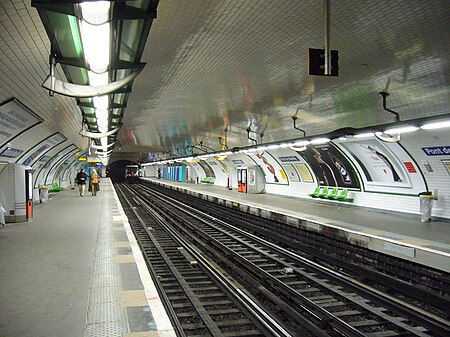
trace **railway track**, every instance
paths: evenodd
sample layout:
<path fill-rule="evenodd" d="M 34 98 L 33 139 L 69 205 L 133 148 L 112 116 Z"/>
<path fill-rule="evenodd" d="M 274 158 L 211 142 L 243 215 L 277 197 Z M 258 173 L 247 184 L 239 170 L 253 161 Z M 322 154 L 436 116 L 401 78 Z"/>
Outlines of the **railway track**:
<path fill-rule="evenodd" d="M 291 226 L 284 223 L 243 212 L 237 209 L 227 207 L 151 183 L 152 188 L 216 217 L 228 222 L 230 221 L 240 228 L 250 231 L 256 235 L 263 237 L 294 252 L 334 269 L 346 273 L 383 292 L 389 292 L 404 302 L 407 302 L 445 320 L 450 320 L 450 274 L 384 254 L 351 244 L 334 236 L 330 237 L 322 234 Z"/>
<path fill-rule="evenodd" d="M 204 257 L 184 239 L 180 237 L 166 221 L 147 205 L 145 201 L 125 187 L 116 185 L 119 197 L 130 220 L 131 225 L 141 249 L 161 298 L 178 336 L 292 336 L 296 335 L 286 331 L 263 310 L 236 282 L 230 282 L 220 269 Z M 305 330 L 305 336 L 311 335 Z"/>
<path fill-rule="evenodd" d="M 298 334 L 299 327 L 314 335 L 377 336 L 404 336 L 408 335 L 424 336 L 449 334 L 449 327 L 445 323 L 432 321 L 430 317 L 408 307 L 404 307 L 395 300 L 331 269 L 321 266 L 316 263 L 218 219 L 188 206 L 184 203 L 142 186 L 134 186 L 134 198 L 141 205 L 148 203 L 147 209 L 162 222 L 169 224 L 170 232 L 191 246 L 190 251 L 202 250 L 206 260 L 215 261 L 228 273 L 227 280 L 231 276 L 247 289 L 253 301 L 258 303 L 265 309 L 258 309 L 271 314 L 274 321 L 283 326 L 282 330 L 295 335 L 305 335 L 306 331 Z M 198 263 L 198 258 L 192 258 L 191 263 Z M 162 240 L 154 235 L 153 240 Z"/>

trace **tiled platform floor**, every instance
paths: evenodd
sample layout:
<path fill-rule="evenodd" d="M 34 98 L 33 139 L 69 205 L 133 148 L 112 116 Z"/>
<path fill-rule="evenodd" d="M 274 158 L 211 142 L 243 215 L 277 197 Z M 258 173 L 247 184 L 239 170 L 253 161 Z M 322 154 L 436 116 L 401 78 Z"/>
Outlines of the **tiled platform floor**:
<path fill-rule="evenodd" d="M 76 190 L 66 190 L 58 193 L 46 204 L 34 205 L 34 219 L 27 223 L 9 224 L 0 230 L 0 336 L 85 336 L 89 337 L 109 336 L 132 337 L 175 336 L 146 268 L 145 263 L 109 179 L 102 179 L 100 192 L 96 198 L 88 194 L 81 198 Z"/>

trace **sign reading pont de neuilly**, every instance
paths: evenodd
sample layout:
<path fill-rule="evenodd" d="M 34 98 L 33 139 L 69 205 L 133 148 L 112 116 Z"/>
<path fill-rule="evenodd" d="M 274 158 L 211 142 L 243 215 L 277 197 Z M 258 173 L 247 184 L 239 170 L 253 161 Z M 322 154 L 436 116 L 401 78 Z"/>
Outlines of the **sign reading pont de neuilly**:
<path fill-rule="evenodd" d="M 450 146 L 440 146 L 436 147 L 423 147 L 422 149 L 426 154 L 428 156 L 450 155 Z"/>

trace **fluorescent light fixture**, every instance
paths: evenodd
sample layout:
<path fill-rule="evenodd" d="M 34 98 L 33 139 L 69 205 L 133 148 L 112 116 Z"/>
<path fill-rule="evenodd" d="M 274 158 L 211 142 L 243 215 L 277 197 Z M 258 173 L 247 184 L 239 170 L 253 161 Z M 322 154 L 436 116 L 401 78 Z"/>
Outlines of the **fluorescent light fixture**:
<path fill-rule="evenodd" d="M 276 149 L 280 148 L 280 145 L 276 144 L 271 145 L 267 146 L 268 151 L 269 150 Z"/>
<path fill-rule="evenodd" d="M 340 135 L 338 139 L 341 141 L 344 141 L 348 139 L 348 136 L 346 135 L 341 135 L 341 137 Z"/>
<path fill-rule="evenodd" d="M 90 86 L 96 86 L 105 85 L 109 83 L 109 74 L 108 72 L 100 73 L 99 74 L 91 71 L 88 71 L 88 74 Z"/>
<path fill-rule="evenodd" d="M 281 149 L 282 148 L 287 148 L 294 145 L 294 143 L 283 143 L 279 145 Z"/>
<path fill-rule="evenodd" d="M 400 127 L 389 129 L 384 131 L 384 133 L 389 134 L 396 134 L 412 132 L 420 129 L 418 128 L 420 127 L 412 126 L 402 126 L 404 127 Z"/>
<path fill-rule="evenodd" d="M 270 148 L 267 146 L 261 146 L 257 148 L 256 147 L 256 151 L 264 151 Z"/>
<path fill-rule="evenodd" d="M 101 110 L 106 110 L 108 109 L 109 101 L 109 97 L 108 95 L 104 95 L 102 96 L 97 96 L 93 97 L 93 104 L 96 109 Z"/>
<path fill-rule="evenodd" d="M 305 146 L 310 144 L 310 141 L 305 140 L 303 141 L 296 142 L 292 145 L 295 146 Z"/>
<path fill-rule="evenodd" d="M 100 140 L 102 146 L 104 147 L 108 145 L 108 141 L 107 137 L 101 137 Z"/>
<path fill-rule="evenodd" d="M 97 126 L 100 127 L 104 128 L 105 126 L 107 129 L 108 125 L 108 120 L 106 119 L 97 119 Z"/>
<path fill-rule="evenodd" d="M 100 133 L 104 133 L 108 131 L 108 126 L 98 126 L 98 130 Z"/>
<path fill-rule="evenodd" d="M 373 132 L 369 132 L 367 133 L 363 133 L 354 135 L 353 137 L 356 138 L 363 138 L 374 137 L 375 135 L 375 133 Z"/>
<path fill-rule="evenodd" d="M 100 25 L 105 23 L 109 21 L 110 1 L 88 1 L 80 3 L 83 19 L 89 23 L 93 25 Z"/>
<path fill-rule="evenodd" d="M 430 123 L 420 126 L 421 129 L 426 129 L 424 130 L 433 129 L 437 129 L 450 127 L 450 120 L 448 120 L 446 121 L 434 122 Z"/>
<path fill-rule="evenodd" d="M 96 108 L 95 113 L 97 120 L 108 120 L 108 110 L 104 109 L 97 109 Z"/>
<path fill-rule="evenodd" d="M 254 153 L 258 151 L 258 149 L 254 148 L 250 148 L 252 149 L 243 150 L 243 153 L 247 154 L 252 153 Z"/>
<path fill-rule="evenodd" d="M 326 138 L 319 138 L 311 140 L 311 144 L 317 145 L 320 144 L 324 144 L 330 142 L 330 139 Z"/>
<path fill-rule="evenodd" d="M 84 52 L 86 60 L 91 70 L 97 73 L 105 73 L 108 69 L 110 58 L 110 25 L 109 21 L 110 1 L 97 1 L 95 2 L 84 2 L 80 4 L 83 18 L 80 23 L 80 29 Z"/>
<path fill-rule="evenodd" d="M 197 157 L 202 160 L 205 160 L 210 156 L 206 155 L 202 155 Z"/>

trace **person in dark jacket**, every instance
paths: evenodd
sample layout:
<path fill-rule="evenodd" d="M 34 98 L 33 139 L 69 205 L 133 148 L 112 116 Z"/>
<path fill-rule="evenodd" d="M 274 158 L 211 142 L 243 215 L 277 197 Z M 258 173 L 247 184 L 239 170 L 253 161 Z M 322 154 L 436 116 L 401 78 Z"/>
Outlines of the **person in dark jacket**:
<path fill-rule="evenodd" d="M 76 178 L 78 185 L 81 198 L 82 197 L 83 197 L 85 189 L 86 182 L 87 176 L 83 169 L 82 168 L 78 174 L 77 174 Z"/>

